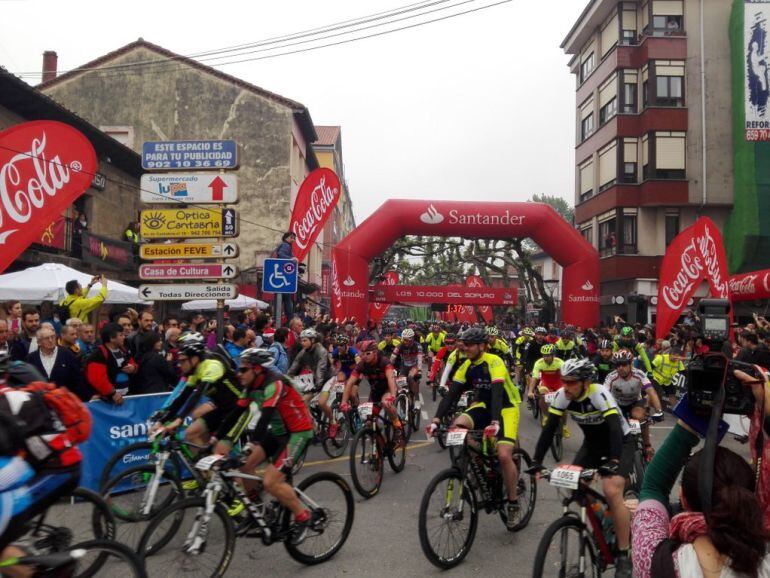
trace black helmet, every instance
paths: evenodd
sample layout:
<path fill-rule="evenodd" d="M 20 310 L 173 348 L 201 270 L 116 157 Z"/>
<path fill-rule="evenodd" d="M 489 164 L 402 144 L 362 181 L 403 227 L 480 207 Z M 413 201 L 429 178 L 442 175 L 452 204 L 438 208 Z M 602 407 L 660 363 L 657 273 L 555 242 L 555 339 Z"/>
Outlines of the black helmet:
<path fill-rule="evenodd" d="M 612 349 L 612 344 L 610 340 L 606 339 L 603 339 L 599 342 L 598 347 L 600 349 Z"/>
<path fill-rule="evenodd" d="M 461 334 L 459 340 L 466 344 L 481 344 L 487 342 L 487 336 L 484 330 L 480 328 L 476 327 L 471 327 Z"/>
<path fill-rule="evenodd" d="M 340 346 L 343 345 L 347 345 L 350 343 L 350 339 L 347 335 L 343 333 L 340 333 L 336 335 L 335 340 L 336 345 Z"/>
<path fill-rule="evenodd" d="M 251 366 L 271 367 L 274 363 L 275 360 L 271 351 L 266 349 L 256 348 L 250 348 L 243 351 L 240 356 L 241 364 L 245 364 Z"/>
<path fill-rule="evenodd" d="M 194 356 L 202 357 L 206 351 L 206 346 L 204 337 L 199 332 L 188 332 L 181 335 L 178 340 L 179 348 L 179 353 L 189 357 Z"/>

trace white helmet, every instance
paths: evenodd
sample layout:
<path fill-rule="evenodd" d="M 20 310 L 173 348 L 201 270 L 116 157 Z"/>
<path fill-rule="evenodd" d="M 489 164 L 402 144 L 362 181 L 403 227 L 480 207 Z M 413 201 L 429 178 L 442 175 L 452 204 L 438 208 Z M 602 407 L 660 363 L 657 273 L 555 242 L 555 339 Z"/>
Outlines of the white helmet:
<path fill-rule="evenodd" d="M 300 333 L 300 339 L 304 339 L 305 338 L 313 340 L 317 340 L 318 336 L 318 333 L 313 328 L 309 328 L 304 330 Z"/>
<path fill-rule="evenodd" d="M 407 328 L 403 330 L 402 335 L 401 334 L 402 339 L 412 339 L 416 336 L 414 330 Z"/>

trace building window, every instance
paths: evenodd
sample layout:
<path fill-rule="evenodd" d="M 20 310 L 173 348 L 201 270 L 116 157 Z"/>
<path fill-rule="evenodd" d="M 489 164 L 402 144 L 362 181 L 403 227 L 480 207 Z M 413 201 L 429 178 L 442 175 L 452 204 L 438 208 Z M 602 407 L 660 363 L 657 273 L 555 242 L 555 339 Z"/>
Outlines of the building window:
<path fill-rule="evenodd" d="M 623 215 L 623 254 L 633 254 L 637 253 L 637 215 Z"/>
<path fill-rule="evenodd" d="M 101 131 L 105 133 L 125 146 L 131 148 L 133 147 L 134 139 L 134 131 L 133 126 L 105 126 L 103 125 L 99 127 Z"/>
<path fill-rule="evenodd" d="M 595 63 L 595 57 L 592 51 L 582 62 L 580 68 L 580 77 L 581 83 L 584 82 L 594 69 Z"/>
<path fill-rule="evenodd" d="M 617 244 L 616 233 L 616 222 L 615 218 L 612 218 L 599 223 L 600 256 L 605 257 L 613 255 L 616 253 Z"/>
<path fill-rule="evenodd" d="M 642 176 L 645 180 L 650 177 L 649 154 L 649 138 L 647 134 L 642 137 Z"/>
<path fill-rule="evenodd" d="M 679 233 L 680 223 L 680 218 L 678 213 L 667 213 L 665 216 L 665 245 L 668 246 Z"/>
<path fill-rule="evenodd" d="M 580 201 L 582 202 L 593 196 L 594 182 L 594 166 L 592 158 L 578 167 L 579 171 L 580 193 Z"/>
<path fill-rule="evenodd" d="M 591 225 L 580 230 L 580 232 L 583 237 L 589 244 L 593 245 L 593 228 Z"/>
<path fill-rule="evenodd" d="M 683 29 L 683 20 L 681 15 L 669 15 L 665 16 L 653 15 L 653 31 L 655 35 L 678 35 L 682 33 Z"/>
<path fill-rule="evenodd" d="M 581 122 L 581 141 L 587 139 L 594 131 L 594 117 L 593 113 L 589 113 Z"/>
<path fill-rule="evenodd" d="M 686 170 L 685 159 L 686 157 L 686 140 L 684 132 L 655 132 L 655 177 L 661 179 L 685 179 Z"/>
<path fill-rule="evenodd" d="M 635 45 L 637 38 L 636 30 L 628 29 L 622 29 L 621 45 Z"/>
<path fill-rule="evenodd" d="M 617 114 L 617 98 L 612 98 L 609 102 L 604 105 L 600 110 L 600 125 L 603 125 Z"/>
<path fill-rule="evenodd" d="M 623 168 L 623 174 L 622 179 L 624 183 L 637 183 L 637 162 L 624 162 Z"/>
<path fill-rule="evenodd" d="M 622 112 L 626 114 L 633 114 L 637 112 L 637 77 L 636 73 L 625 72 L 623 76 L 624 81 L 622 94 L 623 98 L 622 107 Z"/>
<path fill-rule="evenodd" d="M 656 79 L 656 104 L 659 106 L 683 106 L 683 77 L 667 76 L 658 76 Z"/>
<path fill-rule="evenodd" d="M 599 192 L 605 190 L 615 185 L 617 178 L 617 143 L 614 141 L 599 151 Z"/>

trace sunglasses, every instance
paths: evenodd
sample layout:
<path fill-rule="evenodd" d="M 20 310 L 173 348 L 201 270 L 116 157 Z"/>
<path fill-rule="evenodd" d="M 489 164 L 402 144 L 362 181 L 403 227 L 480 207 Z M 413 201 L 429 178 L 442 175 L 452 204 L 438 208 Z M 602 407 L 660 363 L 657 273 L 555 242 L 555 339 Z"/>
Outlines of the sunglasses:
<path fill-rule="evenodd" d="M 237 373 L 242 374 L 252 370 L 254 368 L 250 367 L 240 367 L 237 369 Z"/>

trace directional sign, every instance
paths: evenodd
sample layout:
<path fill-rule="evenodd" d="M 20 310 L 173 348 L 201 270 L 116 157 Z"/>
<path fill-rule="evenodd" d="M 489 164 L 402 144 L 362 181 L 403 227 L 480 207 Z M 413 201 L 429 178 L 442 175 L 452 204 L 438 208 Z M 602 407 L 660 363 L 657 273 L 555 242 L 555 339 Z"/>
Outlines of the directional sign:
<path fill-rule="evenodd" d="M 142 259 L 149 260 L 166 260 L 216 258 L 229 258 L 236 257 L 239 252 L 239 248 L 237 244 L 233 242 L 226 243 L 186 243 L 164 244 L 145 244 L 140 246 L 140 255 Z"/>
<path fill-rule="evenodd" d="M 204 263 L 200 264 L 188 263 L 183 264 L 142 264 L 139 268 L 139 275 L 141 279 L 149 280 L 164 279 L 207 279 L 211 278 L 215 279 L 219 278 L 230 279 L 238 275 L 238 268 L 234 265 L 219 263 Z"/>
<path fill-rule="evenodd" d="M 298 271 L 296 259 L 283 259 L 267 258 L 264 263 L 262 291 L 271 293 L 292 294 L 297 292 L 298 278 Z"/>
<path fill-rule="evenodd" d="M 163 284 L 161 285 L 140 285 L 139 290 L 140 297 L 145 300 L 158 301 L 182 301 L 202 299 L 210 300 L 229 299 L 233 299 L 238 296 L 237 286 L 229 284 L 225 285 L 209 284 Z"/>
<path fill-rule="evenodd" d="M 142 175 L 140 183 L 141 193 L 141 200 L 146 203 L 188 203 L 193 204 L 216 203 L 235 203 L 238 199 L 238 183 L 236 174 L 200 173 L 179 174 L 171 173 L 146 174 Z"/>
<path fill-rule="evenodd" d="M 238 236 L 237 213 L 234 209 L 212 209 L 201 208 L 197 209 L 168 209 L 142 210 L 140 218 L 141 223 L 140 234 L 143 238 L 151 239 L 166 238 L 193 238 L 234 237 Z"/>
<path fill-rule="evenodd" d="M 144 169 L 165 170 L 218 169 L 237 168 L 237 146 L 234 140 L 199 140 L 197 141 L 156 141 L 143 143 L 142 158 L 142 165 Z"/>

